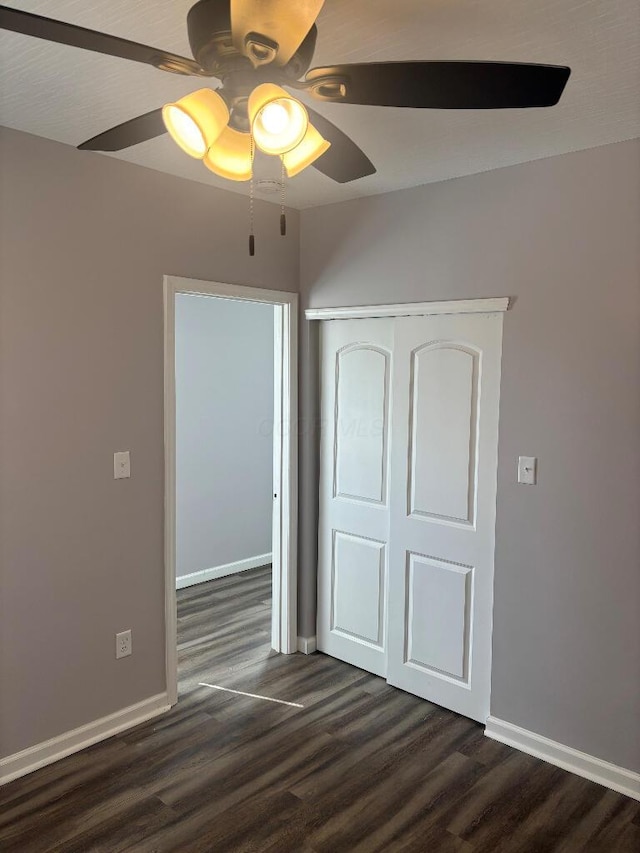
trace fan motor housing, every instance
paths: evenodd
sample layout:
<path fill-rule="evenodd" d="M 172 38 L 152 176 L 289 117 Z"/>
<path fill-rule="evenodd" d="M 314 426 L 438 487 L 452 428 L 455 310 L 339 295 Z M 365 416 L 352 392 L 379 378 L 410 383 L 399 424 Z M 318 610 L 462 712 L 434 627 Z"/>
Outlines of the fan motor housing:
<path fill-rule="evenodd" d="M 238 52 L 234 45 L 231 30 L 231 19 L 230 0 L 200 0 L 190 10 L 187 16 L 188 36 L 193 56 L 203 69 L 223 80 L 229 74 L 242 70 L 249 70 L 253 68 L 249 59 Z M 314 53 L 317 35 L 317 28 L 314 24 L 296 52 L 287 65 L 283 67 L 273 67 L 274 81 L 286 79 L 297 80 L 309 68 Z"/>

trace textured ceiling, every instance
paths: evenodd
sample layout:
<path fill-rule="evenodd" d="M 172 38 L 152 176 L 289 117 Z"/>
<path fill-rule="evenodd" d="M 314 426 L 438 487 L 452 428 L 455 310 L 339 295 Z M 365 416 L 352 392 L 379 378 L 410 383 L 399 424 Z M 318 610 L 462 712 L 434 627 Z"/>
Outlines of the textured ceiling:
<path fill-rule="evenodd" d="M 327 0 L 318 22 L 319 36 L 313 66 L 335 62 L 413 59 L 459 59 L 529 61 L 571 65 L 573 72 L 559 106 L 548 109 L 489 111 L 451 111 L 392 109 L 314 103 L 314 107 L 350 134 L 376 164 L 378 174 L 341 186 L 311 168 L 287 183 L 287 204 L 302 208 L 423 184 L 640 136 L 640 5 L 637 0 Z M 10 33 L 0 32 L 0 124 L 74 145 L 110 127 L 200 87 L 198 81 L 163 73 L 150 67 Z M 8 5 L 189 55 L 185 19 L 193 0 L 15 0 Z M 182 153 L 166 135 L 113 156 L 179 176 L 246 193 L 247 186 L 221 180 Z M 258 166 L 263 177 L 278 177 L 278 161 L 268 158 Z"/>

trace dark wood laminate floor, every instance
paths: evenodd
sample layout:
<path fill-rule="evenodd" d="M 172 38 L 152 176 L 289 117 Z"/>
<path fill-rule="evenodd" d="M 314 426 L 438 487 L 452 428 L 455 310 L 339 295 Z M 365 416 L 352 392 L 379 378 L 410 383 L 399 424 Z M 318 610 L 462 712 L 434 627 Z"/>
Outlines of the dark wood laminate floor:
<path fill-rule="evenodd" d="M 279 657 L 270 653 L 270 572 L 268 567 L 179 591 L 180 701 L 168 714 L 0 788 L 0 850 L 26 852 L 143 851 L 293 853 L 364 853 L 406 851 L 421 853 L 574 853 L 638 853 L 640 849 L 640 804 L 485 738 L 478 724 L 387 686 L 383 680 L 323 655 Z M 304 705 L 300 708 L 198 686 L 202 681 Z"/>

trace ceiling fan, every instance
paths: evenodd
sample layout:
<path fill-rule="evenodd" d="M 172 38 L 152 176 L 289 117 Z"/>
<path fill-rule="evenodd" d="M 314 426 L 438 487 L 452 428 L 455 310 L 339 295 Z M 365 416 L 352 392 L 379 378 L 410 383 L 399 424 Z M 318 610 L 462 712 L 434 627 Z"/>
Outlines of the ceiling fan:
<path fill-rule="evenodd" d="M 199 0 L 187 14 L 188 36 L 194 59 L 81 27 L 0 5 L 0 28 L 154 66 L 162 71 L 201 78 L 216 78 L 221 83 L 216 89 L 202 88 L 181 99 L 116 126 L 77 146 L 82 150 L 117 151 L 169 132 L 185 152 L 201 159 L 213 172 L 233 180 L 250 179 L 255 148 L 280 157 L 290 177 L 309 165 L 341 184 L 374 174 L 376 169 L 364 152 L 336 126 L 289 94 L 286 89 L 303 92 L 320 101 L 378 106 L 442 109 L 492 109 L 554 106 L 559 100 L 570 74 L 569 67 L 543 64 L 471 61 L 410 61 L 340 64 L 310 69 L 317 37 L 316 21 L 325 0 Z"/>

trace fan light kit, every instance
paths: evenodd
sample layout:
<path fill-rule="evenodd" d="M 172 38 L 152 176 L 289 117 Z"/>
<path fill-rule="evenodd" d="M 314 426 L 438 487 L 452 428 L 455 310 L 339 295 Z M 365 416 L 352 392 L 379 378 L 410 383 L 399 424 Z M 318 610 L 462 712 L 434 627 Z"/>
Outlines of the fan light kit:
<path fill-rule="evenodd" d="M 183 151 L 226 180 L 252 182 L 254 149 L 281 158 L 282 177 L 293 177 L 309 166 L 342 184 L 367 177 L 377 170 L 364 152 L 336 126 L 285 90 L 301 91 L 322 102 L 425 109 L 468 109 L 541 108 L 557 105 L 571 72 L 567 66 L 530 63 L 481 61 L 403 61 L 341 64 L 310 69 L 317 36 L 316 21 L 325 0 L 199 0 L 187 14 L 188 36 L 194 59 L 106 34 L 0 5 L 0 28 L 149 65 L 166 72 L 220 80 L 218 89 L 201 88 L 178 100 L 127 121 L 82 143 L 78 148 L 99 151 L 118 151 L 168 132 Z M 285 233 L 284 198 L 280 233 Z"/>
<path fill-rule="evenodd" d="M 276 84 L 262 83 L 253 90 L 248 99 L 249 132 L 241 132 L 229 126 L 230 114 L 226 103 L 220 95 L 209 89 L 201 89 L 162 107 L 162 117 L 166 128 L 173 139 L 184 152 L 197 159 L 201 159 L 211 171 L 229 180 L 244 181 L 252 178 L 253 144 L 267 155 L 280 156 L 288 176 L 293 177 L 326 152 L 330 145 L 310 122 L 304 105 Z"/>

